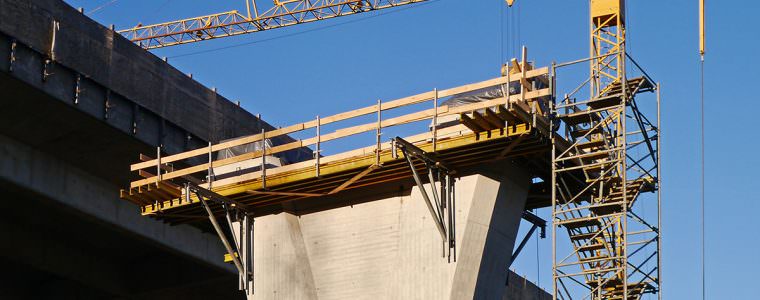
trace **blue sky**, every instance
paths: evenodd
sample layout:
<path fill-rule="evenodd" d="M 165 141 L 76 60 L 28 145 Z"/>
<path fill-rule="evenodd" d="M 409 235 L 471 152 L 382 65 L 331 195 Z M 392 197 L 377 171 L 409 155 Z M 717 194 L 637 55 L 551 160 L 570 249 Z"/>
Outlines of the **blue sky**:
<path fill-rule="evenodd" d="M 283 126 L 313 118 L 373 104 L 378 99 L 392 99 L 437 88 L 445 88 L 499 76 L 499 64 L 506 58 L 514 56 L 514 45 L 527 44 L 530 58 L 539 66 L 586 57 L 588 52 L 587 0 L 564 1 L 558 0 L 522 1 L 501 19 L 504 2 L 500 0 L 438 0 L 421 6 L 369 18 L 371 13 L 261 33 L 153 51 L 158 56 L 168 56 L 171 64 L 231 99 L 241 101 L 243 107 L 273 124 Z M 760 37 L 749 25 L 760 5 L 751 1 L 720 6 L 711 0 L 708 7 L 708 51 L 706 69 L 706 113 L 707 287 L 709 299 L 756 299 L 749 283 L 760 263 L 756 254 L 760 241 L 752 226 L 760 197 L 751 191 L 760 162 L 754 151 L 760 144 L 755 126 L 758 98 L 753 92 L 759 79 L 757 53 Z M 664 293 L 666 299 L 696 299 L 700 295 L 699 176 L 699 70 L 697 50 L 697 1 L 672 0 L 668 1 L 628 1 L 628 50 L 663 87 L 663 169 Z M 235 9 L 244 10 L 243 1 L 207 1 L 123 0 L 114 2 L 91 16 L 100 22 L 121 28 Z M 540 286 L 550 290 L 551 239 L 530 242 L 513 267 L 535 282 L 540 269 Z M 88 11 L 112 0 L 67 0 L 71 5 Z M 187 55 L 243 43 L 248 45 L 192 55 Z M 541 262 L 537 269 L 536 252 Z M 548 219 L 546 210 L 539 213 Z"/>

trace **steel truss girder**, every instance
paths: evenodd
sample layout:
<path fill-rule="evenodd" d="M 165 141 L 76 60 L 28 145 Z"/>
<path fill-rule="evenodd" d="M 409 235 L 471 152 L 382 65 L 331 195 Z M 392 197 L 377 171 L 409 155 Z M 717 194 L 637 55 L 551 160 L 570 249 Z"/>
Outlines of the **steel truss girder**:
<path fill-rule="evenodd" d="M 258 7 L 255 0 L 246 0 L 247 14 L 240 13 L 236 10 L 164 23 L 149 25 L 138 25 L 132 28 L 118 31 L 122 35 L 146 49 L 152 49 L 256 32 L 349 15 L 406 5 L 427 1 L 423 0 L 304 0 L 275 1 L 270 8 Z"/>

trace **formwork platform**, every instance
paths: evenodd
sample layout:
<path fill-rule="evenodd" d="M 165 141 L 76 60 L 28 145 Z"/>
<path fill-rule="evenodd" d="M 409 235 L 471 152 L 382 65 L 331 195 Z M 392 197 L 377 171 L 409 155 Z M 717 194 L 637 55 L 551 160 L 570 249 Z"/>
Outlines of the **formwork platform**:
<path fill-rule="evenodd" d="M 207 217 L 203 207 L 195 195 L 184 195 L 182 187 L 185 182 L 191 182 L 225 197 L 235 206 L 243 206 L 254 214 L 266 214 L 270 209 L 292 201 L 308 201 L 327 195 L 337 195 L 342 191 L 412 178 L 412 173 L 402 153 L 390 142 L 381 142 L 383 131 L 390 127 L 415 123 L 421 133 L 403 138 L 450 166 L 457 172 L 466 172 L 477 165 L 517 157 L 528 157 L 527 161 L 550 163 L 550 122 L 547 108 L 552 100 L 552 82 L 548 68 L 533 69 L 525 63 L 525 70 L 489 80 L 443 90 L 435 90 L 342 113 L 275 130 L 173 155 L 152 159 L 142 156 L 143 161 L 132 165 L 131 170 L 144 178 L 131 182 L 129 189 L 121 190 L 121 197 L 140 206 L 143 214 L 172 223 L 185 222 Z M 367 132 L 376 133 L 373 146 L 328 156 L 318 156 L 311 160 L 275 167 L 266 163 L 274 154 L 311 145 L 318 154 L 323 143 Z M 315 136 L 294 142 L 262 149 L 227 158 L 217 159 L 215 152 L 305 130 L 317 131 Z M 238 172 L 233 176 L 215 180 L 214 168 L 254 161 L 261 166 L 249 172 Z M 324 134 L 320 132 L 321 126 L 369 115 L 378 117 L 376 122 L 343 128 Z M 529 207 L 548 206 L 548 199 L 543 198 L 527 203 Z M 445 100 L 478 97 L 478 101 L 455 101 L 457 105 L 447 105 Z M 404 115 L 385 119 L 383 115 L 403 108 Z M 411 105 L 428 105 L 427 108 L 409 113 Z M 223 214 L 223 206 L 216 204 L 211 207 L 219 215 Z M 422 162 L 414 167 L 424 168 Z M 195 164 L 187 163 L 194 158 Z"/>

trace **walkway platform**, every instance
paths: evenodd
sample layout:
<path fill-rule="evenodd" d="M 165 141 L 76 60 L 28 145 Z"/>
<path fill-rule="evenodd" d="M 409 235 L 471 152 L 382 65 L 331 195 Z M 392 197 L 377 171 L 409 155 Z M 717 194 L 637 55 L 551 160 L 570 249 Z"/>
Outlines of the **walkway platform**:
<path fill-rule="evenodd" d="M 196 196 L 184 195 L 181 188 L 184 182 L 192 182 L 228 198 L 235 205 L 245 206 L 248 211 L 264 215 L 273 208 L 292 201 L 307 201 L 347 190 L 411 178 L 412 173 L 403 156 L 390 142 L 382 142 L 380 138 L 388 128 L 401 125 L 416 126 L 421 133 L 403 138 L 463 174 L 479 165 L 517 157 L 529 157 L 529 161 L 549 162 L 551 131 L 547 107 L 552 98 L 551 79 L 547 68 L 532 69 L 529 65 L 524 72 L 443 90 L 435 90 L 342 113 L 190 151 L 153 159 L 142 155 L 143 161 L 132 165 L 130 169 L 142 178 L 131 182 L 130 187 L 121 191 L 121 198 L 139 205 L 143 214 L 172 223 L 182 223 L 208 217 Z M 312 146 L 318 154 L 323 143 L 367 132 L 375 133 L 372 146 L 273 168 L 265 162 L 269 157 L 289 150 Z M 219 151 L 307 130 L 317 132 L 313 137 L 221 159 L 214 155 Z M 216 180 L 215 168 L 249 162 L 257 160 L 262 166 L 254 170 Z M 376 122 L 342 128 L 326 134 L 320 132 L 324 125 L 369 116 L 377 116 Z M 218 214 L 224 213 L 221 206 L 212 207 Z M 527 203 L 529 207 L 544 206 L 536 203 Z M 383 118 L 383 115 L 400 115 L 390 118 Z M 475 97 L 478 101 L 464 101 Z"/>

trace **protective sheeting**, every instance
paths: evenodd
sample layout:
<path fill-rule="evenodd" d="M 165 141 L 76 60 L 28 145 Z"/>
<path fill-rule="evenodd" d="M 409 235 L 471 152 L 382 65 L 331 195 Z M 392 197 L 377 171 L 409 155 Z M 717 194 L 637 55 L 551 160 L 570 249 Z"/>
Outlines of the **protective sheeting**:
<path fill-rule="evenodd" d="M 264 141 L 259 141 L 229 148 L 221 150 L 217 152 L 217 160 L 224 159 L 255 151 L 260 151 L 264 149 L 271 149 L 273 145 L 271 139 L 264 139 Z M 225 142 L 230 140 L 225 140 Z"/>

